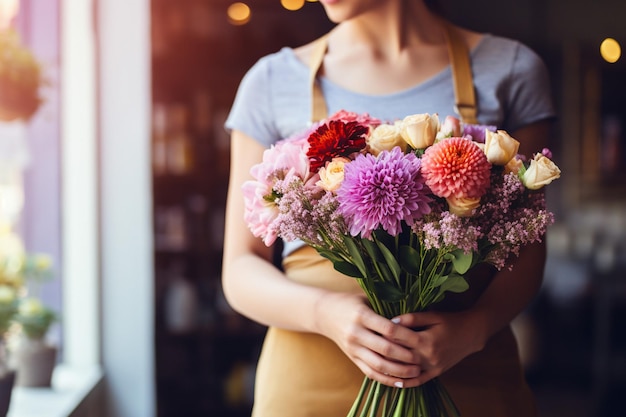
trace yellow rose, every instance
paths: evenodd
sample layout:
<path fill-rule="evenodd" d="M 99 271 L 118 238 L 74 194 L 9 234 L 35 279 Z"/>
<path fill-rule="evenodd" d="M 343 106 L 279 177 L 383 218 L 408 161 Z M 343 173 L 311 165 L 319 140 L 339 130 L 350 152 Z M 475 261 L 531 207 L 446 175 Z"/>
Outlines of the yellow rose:
<path fill-rule="evenodd" d="M 437 114 L 417 114 L 405 117 L 402 121 L 401 126 L 401 134 L 403 139 L 414 149 L 425 149 L 433 144 L 439 130 L 439 119 Z"/>
<path fill-rule="evenodd" d="M 549 184 L 554 180 L 559 178 L 561 171 L 549 158 L 541 154 L 536 154 L 533 160 L 531 160 L 530 165 L 527 169 L 522 177 L 522 181 L 527 189 L 536 190 L 541 188 L 544 186 Z"/>
<path fill-rule="evenodd" d="M 513 138 L 504 130 L 499 130 L 496 132 L 492 132 L 487 129 L 485 139 L 485 153 L 489 162 L 492 164 L 502 166 L 506 165 L 510 160 L 516 156 L 519 148 L 519 142 Z"/>
<path fill-rule="evenodd" d="M 19 304 L 18 312 L 21 316 L 28 317 L 32 317 L 37 316 L 43 313 L 44 309 L 43 304 L 37 299 L 33 298 L 29 298 L 24 300 Z"/>
<path fill-rule="evenodd" d="M 370 152 L 376 156 L 383 151 L 389 151 L 398 145 L 404 151 L 406 150 L 407 144 L 401 135 L 399 126 L 395 125 L 382 124 L 375 128 L 368 139 L 368 144 L 370 147 Z"/>
<path fill-rule="evenodd" d="M 476 198 L 456 197 L 451 196 L 446 199 L 448 204 L 450 213 L 454 214 L 460 217 L 468 217 L 472 215 L 473 210 L 477 208 L 480 204 L 480 198 Z"/>
<path fill-rule="evenodd" d="M 339 157 L 334 159 L 324 167 L 320 168 L 319 172 L 320 180 L 315 184 L 327 191 L 336 191 L 342 183 L 344 178 L 344 165 L 351 161 L 348 159 L 343 157 Z"/>

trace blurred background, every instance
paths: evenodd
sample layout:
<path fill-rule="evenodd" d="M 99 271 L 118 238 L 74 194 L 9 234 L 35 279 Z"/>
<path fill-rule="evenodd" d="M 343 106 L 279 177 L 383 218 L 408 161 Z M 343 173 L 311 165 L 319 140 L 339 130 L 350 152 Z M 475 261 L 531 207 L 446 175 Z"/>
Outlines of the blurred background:
<path fill-rule="evenodd" d="M 223 221 L 229 158 L 229 138 L 222 126 L 244 72 L 264 54 L 309 42 L 332 28 L 317 0 L 0 0 L 1 31 L 13 30 L 42 65 L 41 102 L 32 115 L 0 122 L 0 171 L 13 173 L 0 176 L 0 208 L 12 209 L 11 228 L 28 251 L 48 253 L 54 261 L 55 278 L 43 288 L 41 298 L 62 317 L 46 335 L 58 349 L 57 366 L 75 370 L 98 368 L 104 377 L 98 382 L 97 406 L 83 408 L 70 415 L 188 417 L 199 416 L 234 417 L 250 415 L 255 363 L 265 329 L 238 316 L 225 303 L 220 286 Z M 621 401 L 626 390 L 626 199 L 626 62 L 619 45 L 626 45 L 626 1 L 615 0 L 522 0 L 514 2 L 443 0 L 442 7 L 452 21 L 471 29 L 519 39 L 537 52 L 548 66 L 558 114 L 550 145 L 563 174 L 548 190 L 549 205 L 558 218 L 548 234 L 549 255 L 544 285 L 538 297 L 515 322 L 528 378 L 537 396 L 542 417 L 609 417 L 626 415 Z M 11 417 L 27 416 L 14 407 Z M 19 133 L 11 136 L 17 122 Z"/>

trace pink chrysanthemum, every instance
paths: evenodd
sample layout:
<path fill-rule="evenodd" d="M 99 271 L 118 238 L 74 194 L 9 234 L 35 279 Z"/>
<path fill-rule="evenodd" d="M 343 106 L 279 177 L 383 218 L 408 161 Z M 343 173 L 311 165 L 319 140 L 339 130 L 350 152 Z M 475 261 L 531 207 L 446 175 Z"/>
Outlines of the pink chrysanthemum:
<path fill-rule="evenodd" d="M 428 192 L 420 172 L 421 161 L 413 154 L 404 155 L 400 149 L 396 147 L 391 151 L 382 151 L 377 158 L 370 154 L 357 156 L 353 162 L 345 165 L 344 180 L 337 192 L 340 209 L 350 230 L 350 234 L 354 236 L 360 235 L 365 238 L 369 238 L 372 232 L 380 227 L 392 235 L 397 235 L 401 230 L 403 221 L 410 223 L 430 212 Z"/>
<path fill-rule="evenodd" d="M 426 149 L 422 159 L 422 171 L 427 184 L 435 195 L 446 198 L 452 196 L 456 197 L 479 198 L 487 191 L 490 183 L 490 174 L 491 166 L 482 150 L 470 140 L 463 138 L 451 138 L 442 141 Z"/>

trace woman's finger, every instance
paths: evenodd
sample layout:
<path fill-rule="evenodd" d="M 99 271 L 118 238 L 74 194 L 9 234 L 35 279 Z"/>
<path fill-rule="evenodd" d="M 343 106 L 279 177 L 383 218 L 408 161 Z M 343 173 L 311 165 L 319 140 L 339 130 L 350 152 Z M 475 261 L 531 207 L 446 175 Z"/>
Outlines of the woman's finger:
<path fill-rule="evenodd" d="M 368 378 L 375 380 L 385 385 L 404 388 L 409 380 L 413 385 L 419 376 L 419 373 L 411 377 L 400 377 L 392 373 L 380 370 L 372 366 L 370 362 L 356 357 L 353 361 Z M 401 373 L 401 370 L 396 372 Z"/>

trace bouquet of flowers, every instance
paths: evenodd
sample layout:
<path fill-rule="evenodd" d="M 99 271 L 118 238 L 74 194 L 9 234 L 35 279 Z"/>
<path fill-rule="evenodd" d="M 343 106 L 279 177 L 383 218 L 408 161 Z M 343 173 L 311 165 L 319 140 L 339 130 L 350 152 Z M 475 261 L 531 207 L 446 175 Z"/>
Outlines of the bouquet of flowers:
<path fill-rule="evenodd" d="M 270 245 L 279 237 L 287 241 L 300 240 L 313 247 L 339 271 L 356 279 L 376 312 L 388 318 L 407 313 L 427 310 L 444 298 L 446 292 L 462 292 L 470 288 L 464 274 L 479 263 L 492 264 L 496 269 L 511 268 L 513 260 L 523 246 L 541 240 L 554 215 L 546 210 L 543 192 L 538 190 L 560 176 L 560 170 L 550 159 L 550 152 L 546 148 L 528 160 L 518 154 L 519 143 L 506 132 L 492 126 L 466 125 L 449 116 L 442 124 L 436 114 L 416 114 L 393 123 L 385 123 L 368 115 L 342 111 L 313 126 L 304 134 L 283 140 L 265 151 L 262 162 L 251 169 L 253 179 L 243 185 L 246 208 L 245 219 L 254 235 Z M 415 388 L 388 387 L 366 377 L 348 416 L 422 417 L 459 416 L 454 402 L 437 378 Z"/>

